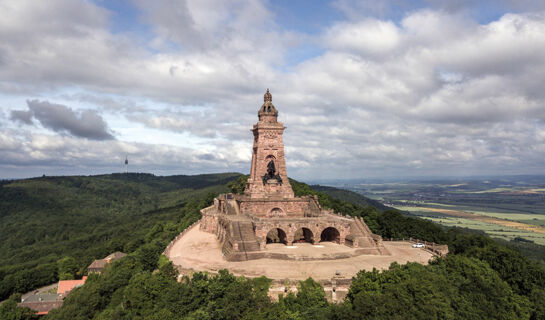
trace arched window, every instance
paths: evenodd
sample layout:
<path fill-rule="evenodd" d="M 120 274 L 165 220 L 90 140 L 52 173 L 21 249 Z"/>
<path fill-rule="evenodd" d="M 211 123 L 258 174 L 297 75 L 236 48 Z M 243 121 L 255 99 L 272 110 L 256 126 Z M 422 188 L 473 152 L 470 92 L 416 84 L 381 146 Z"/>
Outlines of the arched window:
<path fill-rule="evenodd" d="M 285 214 L 283 210 L 279 208 L 274 208 L 268 213 L 267 217 L 273 217 L 271 218 L 277 217 L 281 217 L 285 216 Z"/>

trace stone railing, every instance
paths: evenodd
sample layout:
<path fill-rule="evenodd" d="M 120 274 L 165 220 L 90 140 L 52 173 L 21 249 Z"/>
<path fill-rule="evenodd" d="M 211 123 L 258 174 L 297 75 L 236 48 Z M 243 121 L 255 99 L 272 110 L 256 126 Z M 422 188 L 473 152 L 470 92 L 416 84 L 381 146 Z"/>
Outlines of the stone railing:
<path fill-rule="evenodd" d="M 206 207 L 200 210 L 201 213 L 204 214 L 211 214 L 216 213 L 216 207 L 213 205 Z"/>
<path fill-rule="evenodd" d="M 412 238 L 408 238 L 411 243 L 422 243 L 426 246 L 423 248 L 429 251 L 442 257 L 446 256 L 448 253 L 448 245 L 443 245 L 437 244 L 433 242 L 423 241 L 419 239 Z"/>
<path fill-rule="evenodd" d="M 410 237 L 408 238 L 383 238 L 383 241 L 404 241 L 412 243 L 421 243 L 425 245 L 424 249 L 432 253 L 441 257 L 443 257 L 447 255 L 449 251 L 448 249 L 448 245 L 442 245 L 432 242 L 425 241 L 415 238 Z"/>
<path fill-rule="evenodd" d="M 293 223 L 302 222 L 306 223 L 310 221 L 324 221 L 324 216 L 320 216 L 322 217 L 288 217 Z M 272 218 L 274 217 L 269 218 L 261 217 L 251 216 L 247 215 L 253 220 L 259 222 L 272 222 L 283 221 L 287 220 L 284 217 L 280 218 Z M 346 223 L 352 221 L 345 216 L 334 214 L 330 214 L 333 216 L 337 216 L 344 219 L 340 220 Z M 331 217 L 325 216 L 325 219 L 331 218 L 335 217 Z M 335 221 L 339 221 L 337 220 L 326 220 L 331 222 Z"/>
<path fill-rule="evenodd" d="M 173 245 L 182 237 L 199 223 L 200 223 L 201 219 L 199 219 L 188 227 L 186 228 L 169 243 L 163 252 L 163 256 L 164 255 L 168 257 L 170 253 L 170 251 Z"/>

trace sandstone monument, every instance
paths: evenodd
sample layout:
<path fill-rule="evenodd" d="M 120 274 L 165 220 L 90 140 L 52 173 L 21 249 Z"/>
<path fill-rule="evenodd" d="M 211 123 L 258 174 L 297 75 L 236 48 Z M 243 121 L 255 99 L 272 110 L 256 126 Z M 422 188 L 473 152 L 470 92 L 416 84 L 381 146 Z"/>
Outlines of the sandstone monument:
<path fill-rule="evenodd" d="M 282 136 L 285 128 L 282 123 L 277 121 L 278 111 L 272 103 L 272 97 L 267 89 L 263 103 L 258 112 L 258 121 L 252 128 L 254 138 L 250 175 L 243 194 L 223 194 L 214 199 L 214 204 L 201 210 L 202 218 L 184 230 L 166 247 L 164 253 L 180 273 L 180 277 L 198 271 L 216 273 L 220 270 L 227 269 L 234 274 L 249 277 L 265 276 L 273 281 L 268 293 L 274 298 L 287 292 L 296 292 L 299 281 L 311 277 L 320 283 L 330 301 L 342 301 L 348 292 L 352 278 L 361 270 L 386 269 L 394 262 L 401 264 L 411 261 L 426 264 L 435 255 L 446 254 L 446 247 L 426 242 L 425 248 L 414 248 L 411 241 L 382 241 L 381 237 L 372 233 L 362 219 L 344 216 L 321 208 L 317 198 L 312 196 L 295 197 L 287 173 Z"/>
<path fill-rule="evenodd" d="M 202 210 L 202 218 L 200 222 L 200 230 L 215 234 L 221 245 L 224 258 L 229 261 L 238 261 L 265 258 L 283 258 L 280 253 L 272 253 L 265 251 L 267 243 L 282 243 L 287 246 L 291 246 L 295 243 L 305 242 L 315 244 L 325 241 L 356 248 L 352 254 L 380 255 L 387 254 L 380 236 L 372 234 L 362 219 L 342 216 L 321 208 L 317 198 L 309 196 L 295 197 L 287 175 L 283 141 L 282 136 L 285 128 L 282 122 L 277 122 L 278 112 L 272 102 L 272 96 L 267 88 L 263 103 L 258 112 L 258 122 L 254 125 L 252 130 L 254 137 L 250 175 L 243 194 L 222 194 L 215 199 L 213 205 Z"/>

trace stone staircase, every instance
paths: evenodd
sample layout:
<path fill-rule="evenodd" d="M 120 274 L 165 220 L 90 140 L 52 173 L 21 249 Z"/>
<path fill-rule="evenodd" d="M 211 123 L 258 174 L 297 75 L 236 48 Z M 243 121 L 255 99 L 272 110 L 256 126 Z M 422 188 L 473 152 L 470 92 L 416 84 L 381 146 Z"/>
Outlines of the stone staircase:
<path fill-rule="evenodd" d="M 227 214 L 230 215 L 240 215 L 240 212 L 238 203 L 233 199 L 231 199 L 226 201 L 227 210 Z"/>
<path fill-rule="evenodd" d="M 350 233 L 352 242 L 357 242 L 359 247 L 374 247 L 376 244 L 372 237 L 372 233 L 365 223 L 364 223 L 362 218 L 356 217 L 354 221 L 351 224 L 350 229 Z"/>
<path fill-rule="evenodd" d="M 237 260 L 248 260 L 247 252 L 252 252 L 259 251 L 260 249 L 259 243 L 255 235 L 252 222 L 250 221 L 238 220 L 240 221 L 232 221 L 229 229 L 229 238 L 225 241 L 223 251 L 224 254 L 228 260 L 236 259 Z M 237 250 L 233 248 L 236 244 Z"/>
<path fill-rule="evenodd" d="M 362 218 L 360 217 L 356 217 L 355 219 L 360 229 L 361 230 L 367 235 L 371 235 L 372 233 L 370 229 L 368 227 L 364 222 Z"/>

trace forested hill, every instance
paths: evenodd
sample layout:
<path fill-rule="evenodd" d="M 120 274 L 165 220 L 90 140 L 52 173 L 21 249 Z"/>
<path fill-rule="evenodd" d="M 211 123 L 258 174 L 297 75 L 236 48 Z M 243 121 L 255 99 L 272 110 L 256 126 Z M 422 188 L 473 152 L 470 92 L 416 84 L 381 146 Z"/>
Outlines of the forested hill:
<path fill-rule="evenodd" d="M 116 251 L 132 252 L 147 240 L 144 235 L 158 222 L 163 222 L 163 227 L 172 229 L 174 234 L 186 226 L 179 216 L 182 209 L 188 205 L 198 208 L 198 202 L 208 194 L 215 194 L 228 191 L 226 185 L 241 175 L 233 173 L 186 176 L 181 175 L 163 177 L 139 173 L 89 176 L 44 177 L 11 181 L 1 181 L 0 186 L 0 301 L 6 298 L 13 292 L 23 292 L 57 281 L 57 261 L 63 257 L 75 258 L 74 276 L 81 276 L 90 262 Z M 197 208 L 193 214 L 199 215 Z"/>
<path fill-rule="evenodd" d="M 42 177 L 22 180 L 0 181 L 0 300 L 6 299 L 13 291 L 22 293 L 58 280 L 59 260 L 65 258 L 73 263 L 72 277 L 80 277 L 85 272 L 85 268 L 96 258 L 101 258 L 114 251 L 132 252 L 147 241 L 146 233 L 159 222 L 164 228 L 169 228 L 173 234 L 180 231 L 200 214 L 196 208 L 182 224 L 180 214 L 187 205 L 197 208 L 201 200 L 219 193 L 229 191 L 242 192 L 248 176 L 232 173 L 185 176 L 158 176 L 143 173 L 107 174 L 109 175 Z M 341 202 L 323 194 L 319 197 L 323 204 L 338 211 L 354 211 Z M 302 195 L 314 192 L 307 185 L 293 181 L 294 189 Z M 332 188 L 326 190 L 340 196 L 351 192 Z M 357 204 L 364 204 L 369 200 L 358 194 Z"/>
<path fill-rule="evenodd" d="M 332 197 L 337 199 L 355 204 L 360 206 L 365 207 L 371 206 L 382 212 L 386 210 L 393 209 L 384 205 L 380 202 L 376 200 L 371 199 L 364 196 L 355 192 L 343 189 L 327 186 L 315 185 L 311 185 L 311 188 L 316 191 L 325 193 Z"/>
<path fill-rule="evenodd" d="M 166 245 L 185 228 L 200 218 L 200 209 L 210 204 L 217 192 L 241 192 L 247 177 L 236 174 L 158 177 L 147 174 L 117 174 L 90 177 L 50 177 L 2 182 L 0 188 L 0 292 L 2 299 L 14 292 L 21 292 L 57 281 L 59 276 L 66 278 L 82 276 L 91 261 L 117 250 L 127 252 L 128 256 L 110 264 L 101 275 L 91 274 L 84 286 L 73 291 L 65 300 L 63 306 L 50 312 L 46 319 L 343 319 L 545 319 L 545 269 L 511 248 L 499 244 L 488 237 L 455 228 L 446 229 L 429 221 L 403 215 L 397 210 L 380 211 L 370 206 L 365 207 L 335 198 L 331 189 L 320 192 L 303 183 L 290 180 L 296 195 L 316 195 L 322 206 L 343 214 L 363 217 L 371 230 L 385 238 L 413 237 L 449 245 L 450 254 L 425 266 L 416 263 L 394 264 L 386 271 L 359 272 L 354 278 L 346 300 L 339 304 L 330 304 L 326 301 L 323 288 L 311 279 L 301 282 L 297 294 L 290 294 L 274 303 L 267 295 L 270 280 L 237 278 L 225 271 L 216 276 L 197 273 L 181 282 L 176 281 L 177 272 L 162 253 Z M 15 307 L 20 297 L 13 295 L 0 308 L 0 319 L 35 319 L 31 311 Z"/>

